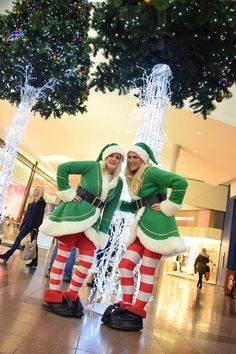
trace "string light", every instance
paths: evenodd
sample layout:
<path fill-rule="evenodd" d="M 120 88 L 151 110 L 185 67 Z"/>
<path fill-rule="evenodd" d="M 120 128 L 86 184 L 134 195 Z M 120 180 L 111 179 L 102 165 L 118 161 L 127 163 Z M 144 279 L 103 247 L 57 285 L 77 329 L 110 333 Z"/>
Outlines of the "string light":
<path fill-rule="evenodd" d="M 56 82 L 54 79 L 50 79 L 44 86 L 40 88 L 36 88 L 30 85 L 30 81 L 35 78 L 31 77 L 32 70 L 28 65 L 24 70 L 24 67 L 17 65 L 16 68 L 24 77 L 24 84 L 19 84 L 21 96 L 20 94 L 21 100 L 18 106 L 15 116 L 13 117 L 12 124 L 5 130 L 4 135 L 4 140 L 5 144 L 1 152 L 1 156 L 0 165 L 2 168 L 0 175 L 0 224 L 3 220 L 3 214 L 4 204 L 6 197 L 8 186 L 9 185 L 15 162 L 17 156 L 17 152 L 24 132 L 29 120 L 29 114 L 32 108 L 38 99 L 42 99 L 44 94 L 48 89 L 53 90 L 54 86 Z"/>
<path fill-rule="evenodd" d="M 138 112 L 141 117 L 140 125 L 135 136 L 135 142 L 142 141 L 151 146 L 155 154 L 159 155 L 166 139 L 164 130 L 165 116 L 165 112 L 170 100 L 170 81 L 172 77 L 171 71 L 168 65 L 162 64 L 157 64 L 153 69 L 149 76 L 145 70 L 142 78 L 143 84 L 142 88 L 140 89 L 138 102 L 139 104 Z M 130 224 L 133 220 L 133 215 L 125 214 L 125 223 L 123 226 L 123 217 L 121 213 L 117 213 L 110 229 L 110 233 L 111 244 L 104 252 L 99 264 L 94 271 L 97 275 L 95 277 L 95 288 L 90 291 L 89 302 L 88 308 L 93 311 L 102 314 L 107 306 L 114 301 L 119 301 L 121 296 L 121 291 L 119 281 L 119 277 L 118 266 L 124 252 L 126 242 L 129 236 L 129 228 Z M 134 298 L 136 298 L 140 282 L 139 271 L 140 263 L 135 267 L 134 274 L 137 274 L 136 280 Z M 122 199 L 127 199 L 127 189 L 122 193 Z M 110 265 L 112 265 L 112 271 L 108 271 Z M 115 250 L 115 256 L 112 255 Z"/>

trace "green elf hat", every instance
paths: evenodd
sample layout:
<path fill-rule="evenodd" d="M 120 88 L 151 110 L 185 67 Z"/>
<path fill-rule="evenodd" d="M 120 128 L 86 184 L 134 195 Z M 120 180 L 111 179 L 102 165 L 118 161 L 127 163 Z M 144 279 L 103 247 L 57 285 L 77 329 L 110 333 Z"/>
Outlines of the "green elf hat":
<path fill-rule="evenodd" d="M 151 148 L 145 143 L 141 142 L 138 142 L 129 148 L 128 151 L 129 152 L 131 151 L 136 153 L 145 163 L 148 163 L 149 159 L 151 159 L 153 163 L 158 164 L 158 163 Z"/>
<path fill-rule="evenodd" d="M 117 153 L 121 155 L 124 161 L 125 155 L 125 153 L 122 147 L 115 143 L 110 143 L 112 144 L 107 144 L 101 151 L 97 159 L 97 161 L 105 160 L 108 156 L 112 154 Z"/>

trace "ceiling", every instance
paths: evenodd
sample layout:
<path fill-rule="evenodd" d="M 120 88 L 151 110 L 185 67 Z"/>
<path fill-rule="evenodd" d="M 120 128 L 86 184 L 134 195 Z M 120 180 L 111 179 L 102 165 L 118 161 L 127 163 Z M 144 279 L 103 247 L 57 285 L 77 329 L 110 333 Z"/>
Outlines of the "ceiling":
<path fill-rule="evenodd" d="M 136 130 L 138 129 L 138 122 L 134 122 L 131 118 L 132 113 L 136 107 L 136 99 L 131 95 L 119 96 L 115 93 L 103 94 L 92 90 L 88 102 L 88 112 L 82 115 L 70 116 L 64 115 L 61 120 L 52 118 L 45 120 L 38 115 L 31 117 L 20 147 L 20 151 L 31 159 L 38 161 L 40 166 L 47 170 L 50 174 L 55 176 L 55 169 L 58 164 L 69 159 L 83 160 L 96 158 L 101 148 L 109 142 L 118 142 L 126 148 L 133 143 Z M 165 128 L 167 137 L 167 141 L 160 157 L 169 169 L 175 150 L 175 145 L 181 146 L 176 166 L 176 173 L 192 179 L 201 180 L 213 185 L 229 183 L 236 178 L 236 118 L 235 114 L 236 102 L 236 88 L 233 89 L 234 96 L 229 100 L 225 100 L 220 103 L 216 103 L 217 107 L 212 116 L 205 120 L 200 116 L 193 114 L 188 108 L 178 109 L 171 107 L 167 111 Z M 5 101 L 0 101 L 0 137 L 3 137 L 3 130 L 9 125 L 16 109 Z M 1 1 L 0 12 L 10 6 L 10 1 Z M 57 161 L 49 160 L 52 155 L 57 155 Z"/>

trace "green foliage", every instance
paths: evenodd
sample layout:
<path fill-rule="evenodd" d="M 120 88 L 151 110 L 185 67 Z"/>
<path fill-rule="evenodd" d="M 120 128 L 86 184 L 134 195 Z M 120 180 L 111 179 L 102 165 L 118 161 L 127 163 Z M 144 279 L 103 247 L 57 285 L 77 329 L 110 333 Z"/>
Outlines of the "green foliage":
<path fill-rule="evenodd" d="M 1 75 L 0 88 L 0 98 L 18 104 L 20 100 L 20 94 L 19 85 L 22 77 L 16 69 L 16 64 L 24 66 L 28 65 L 32 66 L 32 74 L 34 78 L 31 83 L 34 87 L 41 87 L 52 77 L 56 79 L 57 83 L 53 92 L 49 91 L 46 97 L 34 106 L 33 110 L 38 112 L 47 119 L 52 113 L 55 117 L 60 117 L 64 113 L 73 114 L 86 112 L 85 102 L 89 93 L 87 84 L 90 65 L 88 34 L 90 7 L 86 1 L 52 0 L 34 0 L 28 1 L 16 0 L 12 11 L 0 16 L 0 71 Z"/>
<path fill-rule="evenodd" d="M 221 79 L 226 81 L 229 88 L 235 82 L 236 64 L 235 55 L 236 33 L 235 1 L 227 0 L 133 0 L 109 0 L 96 6 L 93 19 L 92 25 L 99 35 L 93 39 L 94 55 L 101 48 L 107 60 L 98 65 L 92 80 L 92 86 L 103 91 L 118 89 L 120 93 L 126 92 L 130 88 L 134 86 L 134 81 L 142 76 L 142 69 L 151 70 L 157 63 L 164 63 L 169 65 L 173 74 L 173 79 L 171 83 L 172 94 L 171 98 L 172 104 L 178 107 L 183 107 L 184 101 L 189 98 L 191 105 L 195 112 L 200 112 L 205 118 L 214 107 L 213 101 L 218 97 Z M 228 89 L 225 97 L 231 97 Z M 137 80 L 135 84 L 140 85 Z"/>

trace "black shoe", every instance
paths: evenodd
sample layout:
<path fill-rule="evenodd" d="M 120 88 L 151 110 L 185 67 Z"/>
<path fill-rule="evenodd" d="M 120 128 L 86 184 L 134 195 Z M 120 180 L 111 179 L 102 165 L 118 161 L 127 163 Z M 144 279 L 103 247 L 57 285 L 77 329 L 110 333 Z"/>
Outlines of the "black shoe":
<path fill-rule="evenodd" d="M 236 296 L 232 294 L 229 294 L 231 298 L 236 299 Z"/>
<path fill-rule="evenodd" d="M 101 321 L 105 324 L 107 324 L 109 321 L 112 315 L 114 315 L 122 311 L 119 304 L 113 304 L 109 306 L 108 306 L 104 313 L 103 314 L 102 319 L 101 317 Z"/>
<path fill-rule="evenodd" d="M 53 303 L 45 301 L 42 306 L 48 311 L 61 316 L 68 317 L 74 317 L 81 318 L 83 315 L 83 307 L 78 298 L 77 300 L 72 302 L 71 300 L 67 298 L 63 298 L 63 299 L 62 303 Z"/>
<path fill-rule="evenodd" d="M 0 259 L 3 259 L 6 263 L 11 256 L 12 254 L 10 251 L 10 250 L 9 250 L 3 254 L 0 255 Z"/>
<path fill-rule="evenodd" d="M 71 281 L 71 277 L 63 277 L 63 282 L 67 282 L 70 283 Z"/>
<path fill-rule="evenodd" d="M 95 281 L 96 280 L 92 279 L 91 282 L 87 282 L 87 286 L 92 288 L 95 287 Z"/>
<path fill-rule="evenodd" d="M 115 329 L 125 331 L 139 331 L 143 329 L 143 319 L 142 317 L 127 310 L 123 310 L 119 313 L 113 314 L 110 318 L 109 322 L 107 324 L 109 327 Z"/>
<path fill-rule="evenodd" d="M 38 262 L 34 260 L 33 259 L 30 263 L 26 264 L 26 267 L 35 268 L 37 268 L 38 264 Z"/>

